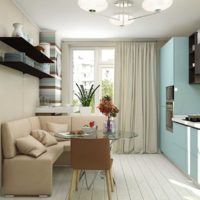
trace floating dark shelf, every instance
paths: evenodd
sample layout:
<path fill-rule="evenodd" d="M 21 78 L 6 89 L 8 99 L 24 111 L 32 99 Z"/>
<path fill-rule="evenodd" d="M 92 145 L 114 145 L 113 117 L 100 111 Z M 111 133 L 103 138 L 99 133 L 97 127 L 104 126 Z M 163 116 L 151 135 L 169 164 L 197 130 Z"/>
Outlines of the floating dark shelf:
<path fill-rule="evenodd" d="M 195 53 L 195 51 L 191 51 L 188 53 L 193 54 Z"/>
<path fill-rule="evenodd" d="M 195 67 L 190 67 L 189 69 L 193 71 L 194 69 L 195 71 Z"/>
<path fill-rule="evenodd" d="M 189 83 L 192 84 L 200 83 L 200 75 L 198 74 L 200 70 L 200 44 L 198 44 L 198 40 L 197 37 L 198 33 L 196 32 L 189 37 Z"/>
<path fill-rule="evenodd" d="M 26 63 L 20 62 L 0 62 L 0 64 L 11 68 L 15 69 L 24 73 L 32 75 L 39 78 L 52 78 L 54 77 L 38 69 L 28 65 Z"/>
<path fill-rule="evenodd" d="M 37 49 L 24 39 L 20 37 L 0 37 L 0 41 L 1 41 L 12 47 L 17 50 L 22 52 L 26 53 L 27 56 L 40 63 L 53 63 L 53 61 L 42 53 L 37 50 Z"/>

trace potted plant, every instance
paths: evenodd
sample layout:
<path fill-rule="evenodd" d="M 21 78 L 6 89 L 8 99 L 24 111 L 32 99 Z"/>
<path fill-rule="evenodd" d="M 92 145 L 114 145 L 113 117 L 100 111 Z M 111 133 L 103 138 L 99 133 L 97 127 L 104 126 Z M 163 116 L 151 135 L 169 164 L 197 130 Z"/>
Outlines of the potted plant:
<path fill-rule="evenodd" d="M 91 85 L 90 89 L 87 90 L 83 85 L 78 85 L 76 82 L 76 86 L 78 87 L 79 92 L 75 94 L 78 98 L 81 103 L 82 106 L 80 108 L 80 113 L 83 114 L 89 114 L 91 111 L 90 105 L 93 98 L 96 90 L 98 89 L 100 85 L 98 85 L 98 86 L 94 88 L 94 84 Z"/>

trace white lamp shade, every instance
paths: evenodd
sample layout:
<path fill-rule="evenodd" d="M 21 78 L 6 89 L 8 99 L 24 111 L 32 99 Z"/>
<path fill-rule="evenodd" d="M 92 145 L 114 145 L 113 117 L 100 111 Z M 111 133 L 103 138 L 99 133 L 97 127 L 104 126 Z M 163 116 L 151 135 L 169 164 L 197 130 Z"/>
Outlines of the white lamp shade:
<path fill-rule="evenodd" d="M 106 0 L 78 0 L 78 4 L 80 8 L 89 12 L 100 12 L 106 9 L 108 5 L 108 4 Z"/>
<path fill-rule="evenodd" d="M 133 6 L 133 1 L 131 0 L 116 0 L 114 3 L 116 7 L 126 8 L 129 7 Z"/>
<path fill-rule="evenodd" d="M 144 0 L 143 3 L 143 5 L 142 5 L 144 9 L 144 10 L 154 12 L 158 11 L 162 11 L 168 8 L 173 4 L 173 0 Z"/>
<path fill-rule="evenodd" d="M 134 17 L 130 15 L 125 13 L 124 14 L 122 13 L 118 13 L 120 14 L 116 14 L 112 16 L 113 17 L 109 19 L 110 23 L 111 23 L 117 26 L 123 26 L 132 24 L 134 20 L 130 20 Z"/>

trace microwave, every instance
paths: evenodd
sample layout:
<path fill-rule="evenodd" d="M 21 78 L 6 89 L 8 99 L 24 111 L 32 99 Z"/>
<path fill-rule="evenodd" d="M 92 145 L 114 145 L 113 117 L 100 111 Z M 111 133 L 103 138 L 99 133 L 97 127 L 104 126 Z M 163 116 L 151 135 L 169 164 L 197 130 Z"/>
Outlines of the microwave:
<path fill-rule="evenodd" d="M 166 89 L 166 102 L 169 101 L 173 101 L 174 99 L 174 87 L 172 84 L 171 86 L 167 86 Z"/>

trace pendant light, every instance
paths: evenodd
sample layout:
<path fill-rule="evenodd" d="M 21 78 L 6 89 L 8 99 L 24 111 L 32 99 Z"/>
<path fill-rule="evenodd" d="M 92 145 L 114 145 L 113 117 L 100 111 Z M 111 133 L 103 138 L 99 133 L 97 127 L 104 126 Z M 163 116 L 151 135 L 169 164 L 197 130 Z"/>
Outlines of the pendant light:
<path fill-rule="evenodd" d="M 108 4 L 106 0 L 78 0 L 78 3 L 79 7 L 86 11 L 94 13 L 95 12 L 101 12 L 107 8 Z"/>
<path fill-rule="evenodd" d="M 127 13 L 119 13 L 114 15 L 109 19 L 110 23 L 111 23 L 117 26 L 121 26 L 121 27 L 132 24 L 134 21 L 133 19 L 132 21 L 133 16 L 132 16 Z"/>
<path fill-rule="evenodd" d="M 159 12 L 165 10 L 170 7 L 173 3 L 173 0 L 144 0 L 142 5 L 144 9 L 144 10 L 152 12 Z"/>
<path fill-rule="evenodd" d="M 132 8 L 137 0 L 113 0 L 113 4 L 114 4 L 116 10 L 114 15 L 110 16 L 102 14 L 100 14 L 100 15 L 109 19 L 109 22 L 115 25 L 120 26 L 124 26 L 132 24 L 136 19 L 139 19 L 149 17 L 157 14 L 164 10 L 168 9 L 173 3 L 173 0 L 144 0 L 142 4 L 143 9 L 150 12 L 145 14 L 137 16 L 135 16 L 134 12 L 132 15 Z M 94 13 L 97 12 L 101 12 L 105 10 L 108 6 L 108 4 L 107 0 L 78 0 L 78 4 L 80 8 L 88 12 Z"/>

